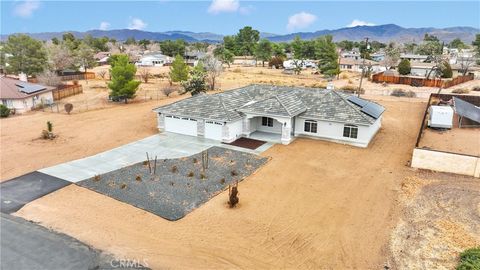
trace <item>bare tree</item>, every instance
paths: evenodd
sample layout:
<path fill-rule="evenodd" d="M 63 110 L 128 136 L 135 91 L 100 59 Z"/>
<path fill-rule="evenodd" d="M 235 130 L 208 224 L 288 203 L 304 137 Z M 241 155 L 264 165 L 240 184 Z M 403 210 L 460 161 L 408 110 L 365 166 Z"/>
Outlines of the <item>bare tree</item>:
<path fill-rule="evenodd" d="M 49 70 L 47 70 L 41 73 L 42 74 L 37 75 L 38 82 L 44 85 L 55 87 L 57 87 L 62 84 L 61 78 L 56 74 L 56 72 Z"/>
<path fill-rule="evenodd" d="M 202 59 L 202 62 L 204 67 L 207 72 L 207 76 L 210 90 L 214 90 L 216 85 L 216 81 L 217 79 L 223 71 L 223 67 L 222 62 L 218 60 L 214 57 L 212 55 L 208 55 Z"/>
<path fill-rule="evenodd" d="M 168 97 L 171 95 L 169 94 L 171 94 L 177 91 L 177 90 L 172 87 L 167 87 L 162 90 L 164 95 Z"/>
<path fill-rule="evenodd" d="M 140 68 L 138 71 L 139 74 L 141 78 L 144 82 L 144 83 L 148 83 L 148 81 L 151 75 L 150 70 L 147 68 Z"/>
<path fill-rule="evenodd" d="M 385 59 L 383 60 L 385 68 L 388 69 L 397 65 L 400 59 L 400 49 L 396 44 L 392 42 L 388 46 L 385 50 Z"/>
<path fill-rule="evenodd" d="M 61 71 L 67 68 L 72 66 L 74 63 L 74 57 L 72 53 L 66 45 L 62 44 L 56 45 L 52 43 L 48 43 L 47 46 L 48 61 L 50 66 L 56 71 Z"/>
<path fill-rule="evenodd" d="M 99 70 L 97 73 L 98 76 L 102 78 L 102 80 L 105 80 L 105 78 L 107 74 L 107 70 L 103 69 L 104 70 Z"/>
<path fill-rule="evenodd" d="M 459 57 L 459 59 L 458 64 L 460 65 L 460 69 L 459 71 L 461 72 L 462 76 L 465 76 L 468 72 L 471 66 L 472 67 L 475 63 L 475 58 L 472 56 L 469 56 L 465 57 Z"/>
<path fill-rule="evenodd" d="M 151 43 L 147 45 L 146 49 L 150 52 L 155 52 L 160 51 L 160 47 L 158 43 L 154 42 L 155 43 Z"/>

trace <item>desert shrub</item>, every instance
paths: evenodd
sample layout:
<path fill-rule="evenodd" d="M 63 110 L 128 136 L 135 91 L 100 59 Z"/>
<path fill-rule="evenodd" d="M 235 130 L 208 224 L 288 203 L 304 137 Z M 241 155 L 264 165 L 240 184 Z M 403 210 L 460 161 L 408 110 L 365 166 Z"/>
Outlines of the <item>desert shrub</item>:
<path fill-rule="evenodd" d="M 200 176 L 201 179 L 206 179 L 207 178 L 205 174 L 206 173 L 201 173 Z"/>
<path fill-rule="evenodd" d="M 391 96 L 402 97 L 416 97 L 416 93 L 410 90 L 406 91 L 402 89 L 396 89 L 392 91 Z"/>
<path fill-rule="evenodd" d="M 460 89 L 456 89 L 452 90 L 452 93 L 459 94 L 466 94 L 470 92 L 470 90 L 465 88 L 458 88 Z"/>
<path fill-rule="evenodd" d="M 343 79 L 348 79 L 349 77 L 350 76 L 346 73 L 341 73 L 340 78 Z"/>
<path fill-rule="evenodd" d="M 350 78 L 348 81 L 348 84 L 353 84 L 353 82 Z"/>
<path fill-rule="evenodd" d="M 232 70 L 232 72 L 237 73 L 241 73 L 242 72 L 240 68 L 236 68 Z"/>
<path fill-rule="evenodd" d="M 9 116 L 10 114 L 10 109 L 6 106 L 4 104 L 0 104 L 0 117 L 4 118 Z"/>
<path fill-rule="evenodd" d="M 194 164 L 198 163 L 198 159 L 197 158 L 193 158 L 193 162 Z"/>
<path fill-rule="evenodd" d="M 230 207 L 231 208 L 235 207 L 238 203 L 239 201 L 238 194 L 238 190 L 237 186 L 233 186 L 230 190 L 229 188 L 229 199 L 228 203 Z"/>
<path fill-rule="evenodd" d="M 239 174 L 234 170 L 231 171 L 231 176 L 235 176 Z"/>
<path fill-rule="evenodd" d="M 221 178 L 223 179 L 220 179 L 219 183 L 220 181 L 220 184 L 225 184 L 225 178 Z"/>
<path fill-rule="evenodd" d="M 123 189 L 124 189 L 128 186 L 124 183 L 122 184 L 121 184 L 120 188 Z"/>
<path fill-rule="evenodd" d="M 480 269 L 480 247 L 476 247 L 478 248 L 474 248 L 468 249 L 464 251 L 460 254 L 460 259 L 459 263 L 457 267 L 457 270 L 476 270 Z"/>
<path fill-rule="evenodd" d="M 100 181 L 100 179 L 101 179 L 99 175 L 95 175 L 93 179 L 95 181 Z"/>
<path fill-rule="evenodd" d="M 441 72 L 441 77 L 444 78 L 452 78 L 453 76 L 453 72 L 451 66 L 448 62 L 444 62 L 441 66 L 440 68 Z"/>
<path fill-rule="evenodd" d="M 398 66 L 398 70 L 399 74 L 404 75 L 406 75 L 410 74 L 411 70 L 411 68 L 410 61 L 406 59 L 402 59 Z"/>
<path fill-rule="evenodd" d="M 178 172 L 178 170 L 177 166 L 174 165 L 173 167 L 172 165 L 171 172 L 174 173 Z"/>
<path fill-rule="evenodd" d="M 268 64 L 269 67 L 276 67 L 274 68 L 279 69 L 283 68 L 283 66 L 284 58 L 282 57 L 276 56 L 271 58 Z"/>
<path fill-rule="evenodd" d="M 356 92 L 360 92 L 360 94 L 364 94 L 365 92 L 364 88 L 361 88 L 360 91 L 358 91 L 358 87 L 357 87 L 353 85 L 346 85 L 340 88 L 340 89 L 346 92 L 355 93 L 353 92 L 357 93 Z"/>
<path fill-rule="evenodd" d="M 49 121 L 47 121 L 47 130 L 42 130 L 42 133 L 41 138 L 45 139 L 49 139 L 53 140 L 56 137 L 54 133 L 53 132 L 53 124 Z"/>
<path fill-rule="evenodd" d="M 190 172 L 186 175 L 189 177 L 193 177 L 194 175 L 194 173 L 192 172 Z"/>
<path fill-rule="evenodd" d="M 164 95 L 168 97 L 173 93 L 177 91 L 177 90 L 172 87 L 167 87 L 162 90 L 162 91 Z"/>
<path fill-rule="evenodd" d="M 141 180 L 142 182 L 142 179 L 140 175 L 137 175 L 135 179 L 135 180 L 140 182 Z"/>
<path fill-rule="evenodd" d="M 64 106 L 65 111 L 69 114 L 70 114 L 70 113 L 73 109 L 73 104 L 69 103 L 66 103 Z"/>
<path fill-rule="evenodd" d="M 476 86 L 472 88 L 472 91 L 480 91 L 480 86 Z"/>

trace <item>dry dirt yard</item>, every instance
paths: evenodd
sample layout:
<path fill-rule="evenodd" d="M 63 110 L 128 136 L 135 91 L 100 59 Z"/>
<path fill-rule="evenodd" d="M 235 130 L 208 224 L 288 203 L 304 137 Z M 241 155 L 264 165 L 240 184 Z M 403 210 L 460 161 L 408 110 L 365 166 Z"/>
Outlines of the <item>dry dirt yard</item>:
<path fill-rule="evenodd" d="M 18 215 L 72 236 L 97 248 L 110 252 L 119 257 L 147 259 L 151 268 L 240 268 L 343 269 L 347 268 L 368 269 L 381 268 L 389 259 L 388 245 L 390 234 L 398 219 L 397 194 L 403 179 L 415 173 L 407 165 L 411 155 L 424 106 L 424 102 L 381 101 L 387 108 L 382 128 L 368 149 L 363 149 L 310 139 L 298 139 L 288 146 L 276 145 L 262 155 L 273 157 L 271 161 L 256 173 L 239 184 L 240 206 L 233 210 L 226 207 L 227 194 L 223 192 L 179 221 L 171 222 L 131 206 L 89 190 L 73 185 L 66 187 L 29 204 L 19 211 Z M 131 123 L 132 130 L 137 124 Z M 153 118 L 150 124 L 154 129 Z"/>

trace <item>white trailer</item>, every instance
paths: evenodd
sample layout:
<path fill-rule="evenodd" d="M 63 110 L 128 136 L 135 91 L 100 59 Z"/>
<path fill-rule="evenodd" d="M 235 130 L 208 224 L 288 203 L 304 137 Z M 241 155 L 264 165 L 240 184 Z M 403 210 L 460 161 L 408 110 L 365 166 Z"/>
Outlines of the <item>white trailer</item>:
<path fill-rule="evenodd" d="M 448 106 L 435 106 L 431 105 L 429 109 L 429 113 L 428 126 L 434 128 L 442 128 L 451 129 L 453 125 L 453 119 L 454 111 L 452 107 Z"/>

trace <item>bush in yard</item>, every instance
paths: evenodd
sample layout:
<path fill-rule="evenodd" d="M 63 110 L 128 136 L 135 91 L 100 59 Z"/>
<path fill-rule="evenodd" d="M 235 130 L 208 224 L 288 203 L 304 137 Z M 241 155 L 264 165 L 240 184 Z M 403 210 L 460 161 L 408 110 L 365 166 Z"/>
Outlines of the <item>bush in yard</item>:
<path fill-rule="evenodd" d="M 280 56 L 274 56 L 276 57 L 272 57 L 269 62 L 268 65 L 270 68 L 275 67 L 277 69 L 282 69 L 283 67 L 284 58 Z"/>
<path fill-rule="evenodd" d="M 47 130 L 43 130 L 42 133 L 42 138 L 45 139 L 49 139 L 51 140 L 55 138 L 56 137 L 53 132 L 53 124 L 49 121 L 47 121 Z"/>
<path fill-rule="evenodd" d="M 360 91 L 358 91 L 358 87 L 357 87 L 353 85 L 346 85 L 340 88 L 340 89 L 346 92 L 348 92 L 353 93 L 360 92 L 360 94 L 364 94 L 365 92 L 364 88 L 361 88 Z"/>
<path fill-rule="evenodd" d="M 410 60 L 404 59 L 399 63 L 398 68 L 398 70 L 399 74 L 403 75 L 407 75 L 410 74 L 411 70 Z"/>
<path fill-rule="evenodd" d="M 0 117 L 4 118 L 9 116 L 10 114 L 10 109 L 6 106 L 4 104 L 0 104 Z"/>
<path fill-rule="evenodd" d="M 464 251 L 460 254 L 460 261 L 457 267 L 457 270 L 479 270 L 480 268 L 480 247 L 476 247 L 478 248 L 474 248 L 468 249 Z"/>
<path fill-rule="evenodd" d="M 111 77 L 111 82 L 107 85 L 111 90 L 110 95 L 114 98 L 118 98 L 120 97 L 124 99 L 126 104 L 128 99 L 134 98 L 140 82 L 135 80 L 136 68 L 134 64 L 129 64 L 129 59 L 127 55 L 119 55 L 110 71 Z"/>
<path fill-rule="evenodd" d="M 470 92 L 470 90 L 465 88 L 458 88 L 460 89 L 456 89 L 452 90 L 452 93 L 459 94 L 466 94 Z"/>
<path fill-rule="evenodd" d="M 402 97 L 416 97 L 416 93 L 410 90 L 408 91 L 406 91 L 402 89 L 396 89 L 392 91 L 391 96 Z"/>
<path fill-rule="evenodd" d="M 65 111 L 69 114 L 70 114 L 70 113 L 73 109 L 73 104 L 69 103 L 66 103 L 64 106 Z"/>
<path fill-rule="evenodd" d="M 191 73 L 190 78 L 186 81 L 182 82 L 182 86 L 184 87 L 185 92 L 190 92 L 192 96 L 206 91 L 207 88 L 206 83 L 206 76 L 207 76 L 201 65 L 200 64 L 191 71 Z"/>
<path fill-rule="evenodd" d="M 452 78 L 453 76 L 453 72 L 451 66 L 448 62 L 443 62 L 440 67 L 441 73 L 441 77 L 444 78 Z"/>
<path fill-rule="evenodd" d="M 237 186 L 239 185 L 236 185 L 231 188 L 229 186 L 229 199 L 228 203 L 230 207 L 231 208 L 235 207 L 238 203 L 239 201 L 238 194 L 238 190 Z"/>
<path fill-rule="evenodd" d="M 476 86 L 472 88 L 472 91 L 480 91 L 480 86 Z"/>

